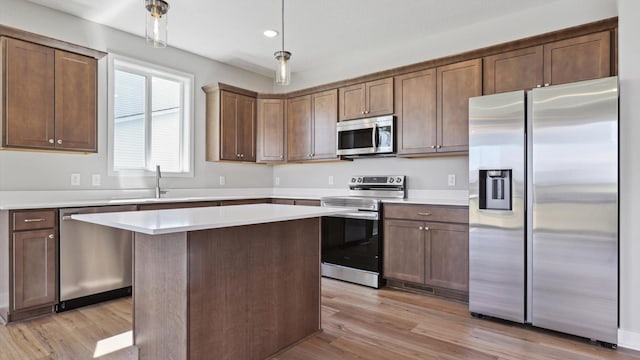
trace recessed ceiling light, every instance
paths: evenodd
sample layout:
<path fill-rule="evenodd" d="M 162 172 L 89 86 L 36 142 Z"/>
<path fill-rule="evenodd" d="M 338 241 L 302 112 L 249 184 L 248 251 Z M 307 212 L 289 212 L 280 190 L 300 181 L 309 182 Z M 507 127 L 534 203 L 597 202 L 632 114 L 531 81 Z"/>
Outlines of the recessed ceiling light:
<path fill-rule="evenodd" d="M 266 30 L 262 33 L 267 37 L 272 38 L 277 36 L 279 33 L 277 31 L 273 30 Z"/>

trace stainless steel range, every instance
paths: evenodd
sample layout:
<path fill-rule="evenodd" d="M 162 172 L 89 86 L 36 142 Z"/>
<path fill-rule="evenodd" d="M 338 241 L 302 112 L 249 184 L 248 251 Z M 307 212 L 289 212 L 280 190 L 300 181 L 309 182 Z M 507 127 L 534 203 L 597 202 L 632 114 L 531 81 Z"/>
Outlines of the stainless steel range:
<path fill-rule="evenodd" d="M 387 198 L 406 198 L 406 177 L 402 175 L 385 176 L 353 176 L 348 183 L 350 196 L 338 197 L 326 197 L 321 199 L 322 206 L 354 208 L 354 212 L 328 217 L 324 217 L 322 221 L 322 275 L 371 287 L 378 288 L 383 284 L 382 269 L 383 229 L 381 209 L 381 200 Z"/>

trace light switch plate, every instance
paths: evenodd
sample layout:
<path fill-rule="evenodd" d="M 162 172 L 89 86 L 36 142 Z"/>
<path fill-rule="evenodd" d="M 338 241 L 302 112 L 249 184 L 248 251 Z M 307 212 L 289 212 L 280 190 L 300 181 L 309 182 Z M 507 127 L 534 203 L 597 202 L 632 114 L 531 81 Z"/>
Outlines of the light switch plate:
<path fill-rule="evenodd" d="M 74 186 L 79 186 L 81 182 L 81 175 L 78 173 L 72 173 L 71 176 L 71 185 Z"/>
<path fill-rule="evenodd" d="M 101 184 L 101 175 L 99 174 L 92 174 L 92 186 L 100 186 Z"/>
<path fill-rule="evenodd" d="M 221 185 L 225 185 L 226 183 L 226 177 L 224 176 L 220 176 L 219 179 L 219 184 Z"/>
<path fill-rule="evenodd" d="M 451 186 L 455 186 L 456 181 L 456 177 L 455 174 L 449 174 L 448 177 L 448 185 Z"/>

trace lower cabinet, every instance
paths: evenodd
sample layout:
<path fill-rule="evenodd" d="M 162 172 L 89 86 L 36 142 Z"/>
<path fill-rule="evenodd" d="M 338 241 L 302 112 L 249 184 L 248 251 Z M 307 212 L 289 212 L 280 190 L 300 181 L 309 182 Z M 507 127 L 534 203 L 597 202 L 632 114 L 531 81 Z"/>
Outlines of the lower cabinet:
<path fill-rule="evenodd" d="M 461 219 L 467 219 L 468 209 L 464 207 L 409 205 L 394 205 L 386 204 L 384 226 L 384 276 L 392 286 L 426 290 L 435 294 L 464 300 L 468 299 L 468 223 L 460 223 Z"/>
<path fill-rule="evenodd" d="M 57 294 L 57 211 L 53 209 L 41 210 L 0 211 L 0 228 L 9 229 L 0 234 L 0 291 L 0 316 L 6 323 L 52 312 L 56 302 Z"/>

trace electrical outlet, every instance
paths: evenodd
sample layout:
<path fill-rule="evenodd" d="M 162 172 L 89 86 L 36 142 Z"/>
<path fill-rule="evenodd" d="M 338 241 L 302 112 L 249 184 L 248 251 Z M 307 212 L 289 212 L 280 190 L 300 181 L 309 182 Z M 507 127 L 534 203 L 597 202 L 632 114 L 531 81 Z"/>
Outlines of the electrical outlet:
<path fill-rule="evenodd" d="M 456 182 L 456 178 L 455 174 L 449 174 L 448 177 L 448 185 L 451 186 L 455 186 Z"/>
<path fill-rule="evenodd" d="M 72 173 L 71 176 L 71 185 L 74 186 L 79 186 L 81 182 L 81 175 L 78 173 Z"/>
<path fill-rule="evenodd" d="M 280 184 L 280 177 L 276 176 L 274 180 L 274 184 L 277 186 L 281 185 Z"/>
<path fill-rule="evenodd" d="M 329 185 L 333 185 L 334 183 L 334 176 L 331 176 L 331 174 L 328 178 L 328 183 Z"/>
<path fill-rule="evenodd" d="M 219 184 L 221 185 L 225 185 L 226 183 L 226 177 L 224 176 L 220 176 L 219 179 Z"/>
<path fill-rule="evenodd" d="M 101 184 L 101 175 L 99 174 L 92 174 L 92 186 L 100 186 Z"/>

